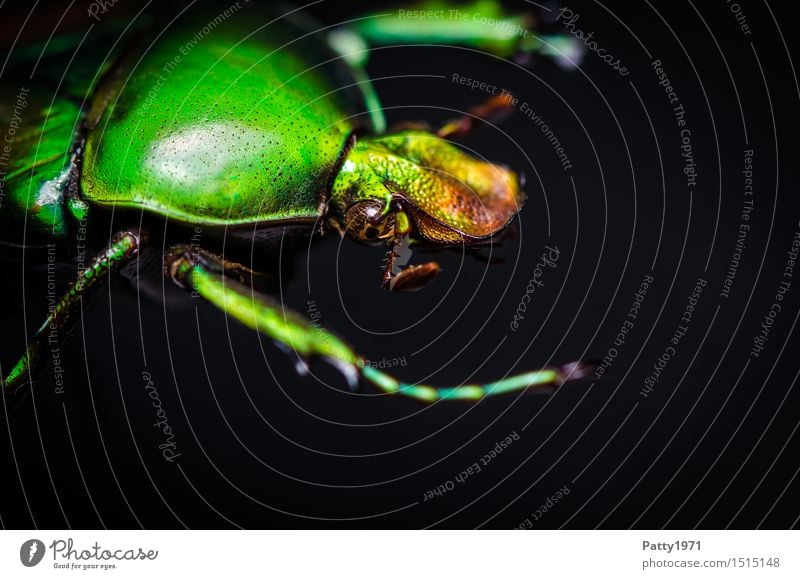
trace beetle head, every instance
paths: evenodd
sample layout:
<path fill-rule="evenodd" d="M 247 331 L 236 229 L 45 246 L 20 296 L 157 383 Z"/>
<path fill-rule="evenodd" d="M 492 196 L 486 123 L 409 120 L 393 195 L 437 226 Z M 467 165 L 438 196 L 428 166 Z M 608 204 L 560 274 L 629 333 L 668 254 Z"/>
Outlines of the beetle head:
<path fill-rule="evenodd" d="M 407 243 L 410 239 L 434 247 L 478 244 L 504 230 L 519 210 L 524 200 L 516 174 L 508 169 L 471 157 L 444 139 L 422 130 L 410 130 L 393 134 L 367 138 L 358 142 L 348 152 L 334 181 L 329 206 L 330 216 L 339 229 L 355 240 L 364 243 L 388 243 L 391 247 L 384 268 L 382 283 L 388 290 L 411 291 L 421 288 L 437 275 L 441 268 L 434 262 L 400 268 L 408 260 Z"/>
<path fill-rule="evenodd" d="M 425 131 L 414 130 L 362 139 L 349 151 L 334 182 L 330 205 L 332 216 L 350 237 L 360 242 L 374 243 L 409 235 L 416 240 L 434 246 L 467 245 L 485 240 L 504 229 L 520 209 L 524 199 L 516 174 L 508 169 L 470 156 L 449 142 Z"/>

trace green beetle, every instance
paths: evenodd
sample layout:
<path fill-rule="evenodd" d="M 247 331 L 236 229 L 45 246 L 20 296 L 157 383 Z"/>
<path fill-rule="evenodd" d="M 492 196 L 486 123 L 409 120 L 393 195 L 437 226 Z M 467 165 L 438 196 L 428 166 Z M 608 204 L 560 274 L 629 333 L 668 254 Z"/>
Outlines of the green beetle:
<path fill-rule="evenodd" d="M 86 224 L 126 222 L 87 267 L 79 267 L 78 278 L 54 307 L 22 357 L 3 382 L 3 391 L 10 394 L 29 381 L 41 367 L 46 344 L 69 329 L 81 301 L 115 272 L 133 264 L 138 272 L 147 247 L 147 219 L 165 219 L 185 236 L 165 250 L 155 248 L 160 273 L 296 354 L 301 370 L 315 356 L 333 363 L 353 387 L 361 378 L 383 391 L 425 400 L 478 398 L 534 386 L 543 390 L 586 375 L 590 366 L 578 363 L 535 371 L 486 384 L 443 388 L 402 382 L 370 366 L 342 340 L 251 288 L 256 272 L 191 241 L 192 231 L 209 231 L 218 237 L 239 236 L 268 245 L 281 236 L 333 229 L 362 243 L 385 243 L 390 249 L 381 284 L 394 291 L 419 289 L 440 271 L 435 262 L 400 269 L 396 259 L 407 240 L 435 247 L 478 245 L 502 233 L 525 202 L 515 172 L 472 157 L 445 139 L 467 131 L 473 118 L 486 117 L 509 103 L 498 97 L 436 131 L 417 124 L 387 134 L 381 107 L 363 67 L 369 45 L 436 42 L 471 46 L 505 56 L 517 51 L 559 54 L 569 46 L 560 39 L 517 34 L 510 26 L 528 25 L 523 17 L 506 17 L 494 3 L 480 2 L 473 11 L 509 24 L 507 28 L 435 17 L 410 21 L 401 11 L 352 21 L 349 26 L 326 30 L 293 10 L 271 17 L 243 1 L 217 13 L 194 13 L 157 28 L 136 27 L 135 22 L 103 25 L 107 50 L 80 50 L 80 33 L 19 51 L 22 64 L 5 75 L 2 114 L 15 133 L 2 153 L 3 180 L 0 243 L 30 246 L 72 239 Z M 36 86 L 18 91 L 8 79 L 28 72 L 34 60 L 41 69 Z M 67 75 L 51 62 L 69 62 Z"/>

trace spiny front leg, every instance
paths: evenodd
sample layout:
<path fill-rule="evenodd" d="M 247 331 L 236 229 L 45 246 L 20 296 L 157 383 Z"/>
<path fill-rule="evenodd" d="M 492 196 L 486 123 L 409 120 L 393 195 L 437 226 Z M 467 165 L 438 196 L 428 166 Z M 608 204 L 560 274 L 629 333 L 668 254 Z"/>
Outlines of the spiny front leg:
<path fill-rule="evenodd" d="M 404 268 L 410 259 L 412 253 L 409 246 L 410 242 L 411 223 L 407 214 L 398 206 L 394 216 L 394 226 L 393 235 L 390 239 L 391 247 L 387 256 L 383 271 L 381 283 L 383 288 L 392 291 L 416 291 L 428 284 L 440 271 L 440 266 L 435 262 L 428 262 L 424 264 L 408 266 Z"/>
<path fill-rule="evenodd" d="M 321 357 L 339 369 L 353 388 L 357 385 L 359 377 L 386 393 L 410 397 L 429 402 L 440 400 L 463 400 L 476 401 L 488 396 L 527 389 L 547 393 L 567 381 L 585 378 L 592 368 L 589 364 L 575 363 L 559 368 L 547 368 L 510 377 L 492 383 L 442 387 L 405 383 L 372 367 L 345 342 L 330 332 L 312 325 L 308 320 L 267 296 L 255 292 L 248 286 L 225 275 L 242 267 L 207 252 L 183 247 L 174 250 L 168 255 L 165 264 L 166 273 L 181 287 L 198 295 L 247 326 L 270 338 L 285 349 L 293 350 L 298 355 L 303 367 L 314 357 Z"/>
<path fill-rule="evenodd" d="M 395 240 L 387 256 L 382 275 L 382 287 L 391 291 L 409 292 L 420 290 L 442 271 L 437 262 L 429 262 L 418 265 L 406 265 L 411 255 L 408 236 L 404 236 L 399 240 Z"/>
<path fill-rule="evenodd" d="M 136 256 L 145 237 L 142 231 L 121 231 L 115 235 L 106 249 L 96 256 L 90 265 L 79 273 L 78 277 L 52 309 L 47 318 L 35 334 L 25 353 L 13 368 L 2 384 L 4 394 L 11 394 L 28 381 L 35 379 L 37 373 L 45 364 L 41 355 L 46 343 L 55 348 L 60 344 L 71 327 L 75 315 L 79 309 L 83 299 L 88 297 L 106 281 L 108 275 L 123 266 Z"/>

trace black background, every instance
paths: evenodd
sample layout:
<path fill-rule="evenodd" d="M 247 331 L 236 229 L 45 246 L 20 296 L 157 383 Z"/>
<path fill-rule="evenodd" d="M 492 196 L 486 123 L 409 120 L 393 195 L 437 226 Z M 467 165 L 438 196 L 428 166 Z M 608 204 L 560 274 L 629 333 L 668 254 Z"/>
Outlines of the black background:
<path fill-rule="evenodd" d="M 728 2 L 569 2 L 581 28 L 629 69 L 625 77 L 588 52 L 579 70 L 567 71 L 544 59 L 521 66 L 475 50 L 453 47 L 393 47 L 374 50 L 368 67 L 391 122 L 422 119 L 435 125 L 482 101 L 486 95 L 450 81 L 455 73 L 509 89 L 544 118 L 566 151 L 573 167 L 565 172 L 541 130 L 518 109 L 504 124 L 485 125 L 461 142 L 477 153 L 526 173 L 528 201 L 520 217 L 520 235 L 491 250 L 506 263 L 491 266 L 455 251 L 436 254 L 444 270 L 434 284 L 415 294 L 394 295 L 377 287 L 382 248 L 361 247 L 332 234 L 282 256 L 294 274 L 281 285 L 285 303 L 305 313 L 312 298 L 325 323 L 371 359 L 405 359 L 395 373 L 407 381 L 453 384 L 607 354 L 645 274 L 655 277 L 633 329 L 613 362 L 611 378 L 567 386 L 551 397 L 507 395 L 472 405 L 444 403 L 429 406 L 402 398 L 347 392 L 335 371 L 317 366 L 315 378 L 298 379 L 287 356 L 222 313 L 188 298 L 170 306 L 142 299 L 120 278 L 100 293 L 63 349 L 65 394 L 56 396 L 51 370 L 1 426 L 3 527 L 90 528 L 518 527 L 528 519 L 534 528 L 792 527 L 798 520 L 797 358 L 800 281 L 796 276 L 759 359 L 748 356 L 765 314 L 770 310 L 800 218 L 795 143 L 800 92 L 790 58 L 797 45 L 785 3 L 741 2 L 752 35 L 743 34 Z M 46 313 L 46 274 L 33 259 L 4 262 L 0 362 L 5 373 L 23 350 L 24 328 L 36 329 Z M 650 62 L 660 58 L 686 112 L 698 174 L 696 188 L 687 189 L 678 126 Z M 748 233 L 729 299 L 719 296 L 735 248 L 743 203 L 744 149 L 754 149 L 754 205 Z M 698 278 L 708 280 L 687 332 L 649 397 L 639 394 L 677 326 Z M 153 409 L 141 377 L 150 372 L 182 454 L 173 464 L 162 460 Z M 517 333 L 508 327 L 545 245 L 559 247 L 558 267 L 548 270 Z M 439 497 L 424 501 L 426 492 L 453 480 L 513 431 L 520 437 L 481 470 Z M 335 24 L 382 5 L 324 2 L 311 9 L 325 24 Z M 518 2 L 508 6 L 552 18 L 557 8 Z M 535 520 L 533 514 L 565 485 L 570 490 Z M 59 283 L 67 284 L 71 269 L 59 270 Z M 431 256 L 415 251 L 414 263 Z"/>

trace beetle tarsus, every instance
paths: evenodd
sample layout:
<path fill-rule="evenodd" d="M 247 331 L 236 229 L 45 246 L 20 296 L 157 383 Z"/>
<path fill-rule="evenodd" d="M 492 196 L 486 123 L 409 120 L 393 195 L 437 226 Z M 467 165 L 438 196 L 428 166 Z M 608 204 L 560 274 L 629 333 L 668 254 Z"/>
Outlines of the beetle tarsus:
<path fill-rule="evenodd" d="M 445 400 L 457 400 L 477 402 L 487 397 L 517 392 L 544 394 L 549 395 L 556 391 L 567 381 L 571 382 L 587 377 L 592 366 L 582 362 L 575 362 L 560 368 L 547 368 L 509 376 L 493 382 L 477 384 L 465 384 L 447 387 L 405 383 L 371 366 L 361 368 L 361 374 L 365 380 L 386 394 L 396 394 L 430 403 Z"/>
<path fill-rule="evenodd" d="M 588 378 L 597 369 L 597 364 L 590 361 L 577 361 L 563 365 L 559 370 L 559 374 L 561 382 L 562 383 L 582 380 Z"/>
<path fill-rule="evenodd" d="M 494 123 L 499 122 L 513 111 L 513 95 L 509 92 L 503 92 L 502 94 L 493 96 L 482 103 L 471 108 L 468 113 L 450 121 L 440 128 L 435 134 L 442 138 L 450 138 L 467 135 L 474 127 L 476 120 L 482 120 L 489 123 Z"/>
<path fill-rule="evenodd" d="M 273 343 L 288 357 L 293 360 L 295 372 L 301 377 L 305 377 L 309 375 L 310 372 L 309 363 L 307 359 L 299 354 L 287 345 L 277 340 L 273 340 Z"/>

